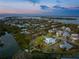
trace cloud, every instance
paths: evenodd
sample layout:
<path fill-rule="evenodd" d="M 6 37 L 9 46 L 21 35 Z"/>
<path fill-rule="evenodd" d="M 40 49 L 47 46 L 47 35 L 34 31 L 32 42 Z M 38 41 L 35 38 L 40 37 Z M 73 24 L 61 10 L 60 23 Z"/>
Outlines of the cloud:
<path fill-rule="evenodd" d="M 0 13 L 24 13 L 29 14 L 33 14 L 37 13 L 35 14 L 39 13 L 40 14 L 41 13 L 43 15 L 69 15 L 67 14 L 72 15 L 74 15 L 79 14 L 79 2 L 78 4 L 79 0 L 0 0 Z"/>
<path fill-rule="evenodd" d="M 40 5 L 40 6 L 42 10 L 47 10 L 51 8 L 45 5 Z"/>
<path fill-rule="evenodd" d="M 35 3 L 39 3 L 41 1 L 39 0 L 24 0 L 27 1 L 31 2 L 35 4 Z"/>
<path fill-rule="evenodd" d="M 58 9 L 63 9 L 67 10 L 69 9 L 72 10 L 70 9 L 74 10 L 78 9 L 79 11 L 79 7 L 77 6 L 60 6 L 56 5 L 52 7 Z"/>
<path fill-rule="evenodd" d="M 16 2 L 6 2 L 8 3 L 5 2 L 1 3 L 0 1 L 0 9 L 37 9 L 41 8 L 37 5 L 34 6 L 32 3 L 28 2 L 23 2 L 25 3 L 19 2 L 20 3 Z"/>
<path fill-rule="evenodd" d="M 65 10 L 70 9 L 74 10 L 73 9 L 75 10 L 78 9 L 79 11 L 79 7 L 75 6 L 60 6 L 57 5 L 53 6 L 53 8 L 60 9 L 67 9 Z"/>
<path fill-rule="evenodd" d="M 65 9 L 67 8 L 60 6 L 57 5 L 53 6 L 53 8 L 56 8 L 59 9 L 57 8 L 61 9 Z"/>
<path fill-rule="evenodd" d="M 29 14 L 33 13 L 31 14 L 36 13 L 41 13 L 42 11 L 39 6 L 40 5 L 35 5 L 35 7 L 32 3 L 28 2 L 20 3 L 22 2 L 17 3 L 19 2 L 6 2 L 8 3 L 5 2 L 1 3 L 0 1 L 0 13 L 24 13 L 28 14 L 31 13 Z"/>

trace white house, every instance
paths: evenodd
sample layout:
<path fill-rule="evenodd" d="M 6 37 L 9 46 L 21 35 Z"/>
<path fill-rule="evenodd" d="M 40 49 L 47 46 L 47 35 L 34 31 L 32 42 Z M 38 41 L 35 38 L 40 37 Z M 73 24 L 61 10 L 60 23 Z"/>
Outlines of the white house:
<path fill-rule="evenodd" d="M 20 24 L 16 25 L 17 27 L 22 28 L 26 26 L 22 25 L 18 25 Z"/>
<path fill-rule="evenodd" d="M 71 37 L 69 37 L 73 40 L 79 40 L 79 34 L 71 34 Z"/>
<path fill-rule="evenodd" d="M 53 32 L 52 31 L 52 29 L 48 30 L 49 33 Z"/>
<path fill-rule="evenodd" d="M 56 31 L 52 29 L 49 29 L 48 32 L 51 33 L 55 33 Z"/>
<path fill-rule="evenodd" d="M 55 38 L 51 38 L 45 37 L 45 41 L 44 39 L 45 43 L 50 44 L 55 44 L 56 43 L 56 39 Z"/>

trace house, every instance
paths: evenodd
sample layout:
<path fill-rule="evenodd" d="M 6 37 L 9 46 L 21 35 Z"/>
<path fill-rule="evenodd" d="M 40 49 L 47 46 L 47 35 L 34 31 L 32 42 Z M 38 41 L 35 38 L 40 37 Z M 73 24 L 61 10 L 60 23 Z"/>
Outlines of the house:
<path fill-rule="evenodd" d="M 73 40 L 79 40 L 79 34 L 71 34 L 71 37 L 69 37 Z"/>
<path fill-rule="evenodd" d="M 65 38 L 70 36 L 70 33 L 68 31 L 64 31 L 63 33 L 63 37 L 65 37 Z"/>
<path fill-rule="evenodd" d="M 57 37 L 62 36 L 63 32 L 64 31 L 58 30 L 56 33 L 56 35 Z"/>
<path fill-rule="evenodd" d="M 15 26 L 17 25 L 13 23 L 13 24 L 10 25 Z"/>
<path fill-rule="evenodd" d="M 62 30 L 66 30 L 64 29 L 67 27 L 63 26 L 61 28 Z"/>
<path fill-rule="evenodd" d="M 51 33 L 55 33 L 56 31 L 52 29 L 49 29 L 48 32 Z"/>
<path fill-rule="evenodd" d="M 79 25 L 76 27 L 79 28 Z"/>
<path fill-rule="evenodd" d="M 41 28 L 44 28 L 46 26 L 44 25 L 40 25 Z"/>
<path fill-rule="evenodd" d="M 25 48 L 25 52 L 28 52 L 30 50 L 26 49 Z"/>
<path fill-rule="evenodd" d="M 51 25 L 51 28 L 57 27 L 59 25 Z"/>
<path fill-rule="evenodd" d="M 24 28 L 26 26 L 22 25 L 21 25 L 17 24 L 19 25 L 15 25 L 20 28 Z"/>
<path fill-rule="evenodd" d="M 62 26 L 61 28 L 62 30 L 70 32 L 72 30 L 68 27 Z"/>
<path fill-rule="evenodd" d="M 53 21 L 49 20 L 48 22 L 51 23 Z"/>
<path fill-rule="evenodd" d="M 56 39 L 55 38 L 51 38 L 45 37 L 45 41 L 44 39 L 45 43 L 50 44 L 55 44 L 56 43 Z"/>
<path fill-rule="evenodd" d="M 52 30 L 57 31 L 57 28 L 53 28 Z"/>
<path fill-rule="evenodd" d="M 59 47 L 67 50 L 71 49 L 73 46 L 67 42 L 65 40 L 62 45 L 61 43 L 59 46 Z"/>
<path fill-rule="evenodd" d="M 28 31 L 23 31 L 19 33 L 23 34 L 30 34 L 30 32 Z"/>
<path fill-rule="evenodd" d="M 28 30 L 24 28 L 20 30 L 24 31 Z"/>

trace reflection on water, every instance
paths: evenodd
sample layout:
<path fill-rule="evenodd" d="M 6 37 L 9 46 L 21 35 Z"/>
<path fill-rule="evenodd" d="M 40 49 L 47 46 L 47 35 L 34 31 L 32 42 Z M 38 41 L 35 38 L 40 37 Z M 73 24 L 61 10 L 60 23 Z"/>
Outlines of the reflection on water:
<path fill-rule="evenodd" d="M 4 44 L 3 47 L 0 47 L 0 58 L 5 57 L 3 58 L 9 57 L 10 58 L 19 48 L 19 47 L 13 36 L 10 34 L 6 33 L 5 35 L 0 37 L 0 39 L 3 43 Z"/>

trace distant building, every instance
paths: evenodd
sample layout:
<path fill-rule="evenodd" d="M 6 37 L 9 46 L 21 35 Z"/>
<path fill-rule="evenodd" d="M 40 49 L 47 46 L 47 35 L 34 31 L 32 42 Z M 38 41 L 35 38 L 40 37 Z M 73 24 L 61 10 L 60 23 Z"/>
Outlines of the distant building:
<path fill-rule="evenodd" d="M 23 31 L 19 33 L 23 34 L 30 34 L 30 32 L 28 31 Z"/>
<path fill-rule="evenodd" d="M 56 31 L 52 29 L 49 29 L 48 32 L 51 33 L 55 33 Z"/>
<path fill-rule="evenodd" d="M 44 25 L 40 25 L 41 29 L 42 28 L 46 27 Z"/>
<path fill-rule="evenodd" d="M 19 25 L 15 25 L 20 28 L 24 28 L 26 26 L 22 25 L 21 25 L 17 24 Z"/>
<path fill-rule="evenodd" d="M 53 21 L 49 20 L 48 22 L 51 23 Z"/>

